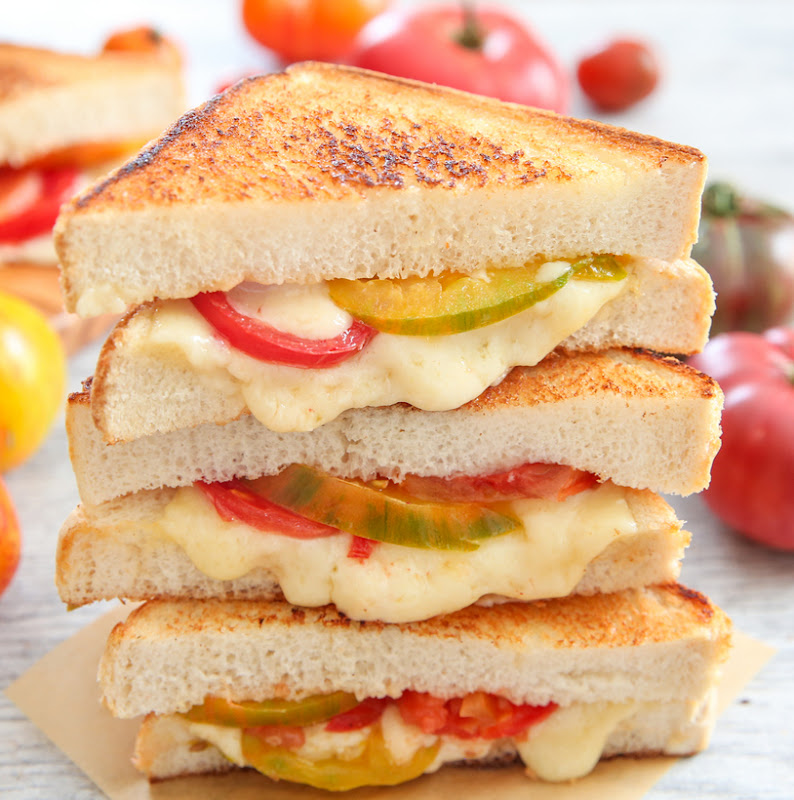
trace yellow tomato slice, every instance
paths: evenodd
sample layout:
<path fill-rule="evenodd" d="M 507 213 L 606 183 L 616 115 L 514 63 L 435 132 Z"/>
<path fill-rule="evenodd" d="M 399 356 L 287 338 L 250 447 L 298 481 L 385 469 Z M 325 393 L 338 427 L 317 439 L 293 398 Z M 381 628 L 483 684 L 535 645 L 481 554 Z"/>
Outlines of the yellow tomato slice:
<path fill-rule="evenodd" d="M 622 280 L 626 273 L 614 257 L 598 255 L 577 259 L 551 280 L 538 280 L 539 264 L 515 268 L 493 268 L 486 270 L 484 277 L 452 273 L 422 278 L 391 279 L 333 280 L 329 282 L 329 295 L 334 302 L 353 316 L 379 331 L 399 335 L 449 335 L 471 330 L 498 322 L 522 311 L 552 296 L 571 279 L 602 280 Z"/>
<path fill-rule="evenodd" d="M 251 732 L 243 730 L 242 751 L 248 763 L 260 772 L 275 780 L 286 780 L 311 786 L 315 788 L 334 791 L 344 791 L 364 786 L 395 785 L 406 782 L 420 776 L 430 767 L 439 750 L 439 744 L 419 749 L 413 757 L 406 762 L 399 763 L 394 760 L 385 745 L 379 729 L 375 729 L 367 739 L 363 753 L 354 759 L 329 758 L 316 760 L 310 760 L 289 749 L 272 747 Z"/>

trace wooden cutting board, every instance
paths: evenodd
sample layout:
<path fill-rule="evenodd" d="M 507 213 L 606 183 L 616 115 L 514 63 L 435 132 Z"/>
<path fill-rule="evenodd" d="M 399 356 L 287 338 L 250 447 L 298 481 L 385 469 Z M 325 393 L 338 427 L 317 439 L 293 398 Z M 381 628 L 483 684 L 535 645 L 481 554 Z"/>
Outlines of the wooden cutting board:
<path fill-rule="evenodd" d="M 54 265 L 45 266 L 29 264 L 0 265 L 0 290 L 23 298 L 40 310 L 46 316 L 61 338 L 67 355 L 71 355 L 89 343 L 107 334 L 110 328 L 119 317 L 115 315 L 106 315 L 88 319 L 64 312 L 59 283 L 59 268 Z"/>

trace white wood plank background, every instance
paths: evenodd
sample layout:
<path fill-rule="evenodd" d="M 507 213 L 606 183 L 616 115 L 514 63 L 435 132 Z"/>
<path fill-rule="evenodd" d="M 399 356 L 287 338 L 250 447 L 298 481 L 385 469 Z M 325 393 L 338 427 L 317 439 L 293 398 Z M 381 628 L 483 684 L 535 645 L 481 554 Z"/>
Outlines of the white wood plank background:
<path fill-rule="evenodd" d="M 626 113 L 602 118 L 648 133 L 699 147 L 709 156 L 711 177 L 732 179 L 747 190 L 794 209 L 794 4 L 785 0 L 661 2 L 657 0 L 611 1 L 564 0 L 531 2 L 501 2 L 523 14 L 572 68 L 577 57 L 599 42 L 618 33 L 640 35 L 655 44 L 665 63 L 664 83 L 652 98 Z M 794 557 L 766 551 L 733 535 L 716 521 L 697 498 L 673 501 L 695 536 L 684 566 L 683 582 L 706 593 L 726 609 L 740 629 L 778 648 L 779 652 L 719 722 L 710 750 L 696 758 L 679 762 L 648 796 L 654 800 L 694 798 L 793 798 L 794 786 Z M 188 53 L 190 98 L 194 105 L 209 95 L 219 80 L 269 62 L 245 36 L 238 19 L 238 3 L 225 0 L 100 3 L 88 0 L 1 2 L 0 39 L 91 51 L 110 29 L 147 20 L 178 36 Z M 0 602 L 0 690 L 8 685 L 40 657 L 105 609 L 97 605 L 67 614 L 53 586 L 54 549 L 58 528 L 77 500 L 61 418 L 41 451 L 30 462 L 7 476 L 23 525 L 24 556 L 17 578 Z M 0 694 L 0 797 L 96 799 L 101 793 Z M 97 350 L 91 347 L 70 362 L 70 389 L 92 372 Z M 578 115 L 593 115 L 577 94 L 572 111 Z"/>

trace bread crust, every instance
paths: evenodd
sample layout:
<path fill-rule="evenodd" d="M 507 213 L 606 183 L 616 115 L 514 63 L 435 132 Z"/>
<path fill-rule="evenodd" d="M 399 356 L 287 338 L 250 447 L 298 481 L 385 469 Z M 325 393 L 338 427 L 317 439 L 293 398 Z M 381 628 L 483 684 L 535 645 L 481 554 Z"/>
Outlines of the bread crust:
<path fill-rule="evenodd" d="M 95 504 L 133 491 L 188 484 L 198 479 L 217 480 L 273 474 L 292 463 L 306 463 L 339 475 L 369 479 L 379 475 L 400 481 L 408 472 L 422 475 L 485 474 L 506 470 L 527 462 L 561 463 L 590 471 L 619 485 L 684 495 L 707 486 L 710 467 L 719 445 L 722 392 L 712 379 L 675 360 L 637 351 L 612 350 L 571 356 L 556 352 L 534 367 L 515 369 L 500 383 L 459 409 L 440 412 L 421 411 L 405 405 L 351 410 L 311 432 L 275 433 L 248 415 L 222 425 L 211 423 L 108 445 L 92 419 L 93 401 L 88 391 L 71 395 L 67 409 L 67 428 L 71 458 L 83 503 Z"/>
<path fill-rule="evenodd" d="M 118 162 L 122 155 L 139 148 L 166 126 L 184 107 L 181 67 L 175 49 L 166 44 L 148 51 L 110 51 L 88 56 L 4 43 L 0 45 L 0 163 L 21 166 L 79 145 L 117 145 L 120 151 L 111 155 Z"/>
<path fill-rule="evenodd" d="M 359 696 L 398 696 L 407 688 L 449 698 L 480 690 L 504 695 L 516 703 L 545 704 L 552 701 L 564 706 L 598 699 L 607 702 L 662 702 L 699 698 L 712 687 L 730 645 L 730 621 L 702 595 L 674 584 L 608 594 L 568 597 L 530 603 L 508 603 L 489 608 L 475 606 L 424 621 L 409 623 L 354 622 L 332 607 L 298 608 L 284 604 L 249 601 L 149 601 L 112 631 L 98 671 L 104 699 L 115 716 L 127 717 L 149 712 L 166 713 L 182 712 L 214 693 L 231 700 L 296 699 L 318 693 L 347 690 Z"/>
<path fill-rule="evenodd" d="M 305 63 L 278 74 L 247 79 L 187 114 L 130 162 L 65 205 L 56 229 L 56 245 L 62 265 L 67 306 L 84 315 L 159 298 L 191 297 L 201 291 L 228 289 L 247 279 L 264 283 L 309 282 L 331 277 L 400 277 L 479 268 L 484 260 L 516 264 L 543 253 L 553 258 L 605 252 L 673 259 L 687 255 L 696 237 L 700 194 L 705 178 L 705 159 L 699 151 L 614 127 L 346 67 Z"/>

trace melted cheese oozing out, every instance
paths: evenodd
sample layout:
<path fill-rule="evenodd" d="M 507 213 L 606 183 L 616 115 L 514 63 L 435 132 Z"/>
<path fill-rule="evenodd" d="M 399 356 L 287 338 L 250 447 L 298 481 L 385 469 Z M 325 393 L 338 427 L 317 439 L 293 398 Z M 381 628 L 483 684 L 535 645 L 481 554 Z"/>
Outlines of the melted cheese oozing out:
<path fill-rule="evenodd" d="M 569 595 L 583 575 L 589 563 L 617 538 L 636 534 L 639 529 L 626 499 L 631 491 L 608 482 L 570 497 L 563 502 L 536 499 L 511 502 L 509 511 L 522 521 L 524 529 L 484 541 L 475 552 L 440 551 L 380 543 L 366 561 L 346 557 L 351 538 L 346 534 L 304 541 L 277 534 L 268 534 L 241 523 L 223 521 L 201 491 L 191 487 L 179 488 L 154 527 L 157 534 L 177 543 L 201 572 L 219 581 L 240 578 L 259 566 L 273 573 L 288 601 L 299 606 L 317 606 L 333 603 L 344 613 L 356 619 L 401 622 L 422 619 L 463 608 L 490 594 L 525 600 Z"/>
<path fill-rule="evenodd" d="M 361 352 L 334 367 L 310 370 L 269 364 L 248 356 L 222 342 L 188 300 L 169 301 L 156 309 L 153 322 L 137 337 L 135 347 L 163 359 L 179 352 L 214 390 L 228 396 L 238 390 L 253 415 L 274 431 L 307 431 L 330 421 L 347 409 L 405 402 L 425 410 L 447 410 L 457 408 L 480 394 L 514 366 L 536 364 L 567 337 L 587 323 L 607 303 L 622 291 L 627 281 L 570 281 L 551 297 L 514 316 L 483 328 L 446 336 L 402 336 L 378 333 Z M 347 318 L 329 298 L 324 283 L 313 286 L 271 286 L 262 304 L 262 318 L 288 326 L 289 332 L 309 338 L 327 338 L 342 332 Z M 550 279 L 567 266 L 566 262 L 550 262 L 540 268 L 543 279 Z M 235 302 L 246 304 L 244 289 Z"/>
<path fill-rule="evenodd" d="M 542 780 L 553 782 L 571 780 L 588 774 L 598 762 L 610 736 L 622 722 L 647 705 L 633 701 L 624 703 L 597 702 L 590 704 L 577 704 L 554 711 L 546 720 L 531 727 L 527 739 L 513 742 L 528 771 Z M 306 742 L 296 753 L 310 760 L 334 758 L 355 758 L 362 750 L 370 728 L 344 733 L 328 733 L 322 724 L 305 728 Z M 403 721 L 396 706 L 389 706 L 379 722 L 384 743 L 397 763 L 407 763 L 420 748 L 432 746 L 437 740 L 436 736 L 424 733 Z M 192 735 L 215 746 L 231 761 L 241 767 L 248 765 L 242 753 L 240 729 L 209 724 L 186 722 Z M 467 759 L 484 759 L 498 742 L 483 740 L 460 740 L 442 736 L 442 743 L 436 758 L 426 772 L 434 772 L 445 764 Z"/>
<path fill-rule="evenodd" d="M 636 711 L 638 703 L 615 703 L 598 702 L 590 704 L 577 704 L 557 710 L 544 720 L 531 728 L 525 741 L 516 742 L 516 747 L 523 762 L 530 771 L 543 780 L 554 782 L 579 778 L 589 773 L 600 759 L 610 735 L 620 723 Z"/>

